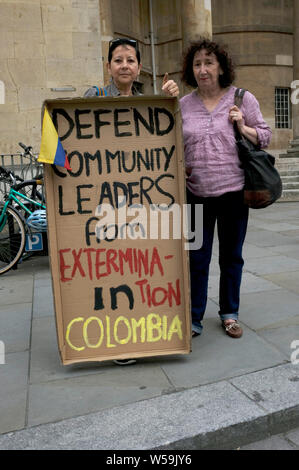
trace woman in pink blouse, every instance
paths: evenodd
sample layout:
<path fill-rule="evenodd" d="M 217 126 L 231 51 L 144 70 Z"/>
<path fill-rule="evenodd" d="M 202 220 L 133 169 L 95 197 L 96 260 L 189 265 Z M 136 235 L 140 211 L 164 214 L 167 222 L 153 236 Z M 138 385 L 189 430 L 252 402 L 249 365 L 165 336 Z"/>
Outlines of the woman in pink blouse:
<path fill-rule="evenodd" d="M 198 250 L 190 251 L 191 290 L 192 308 L 192 336 L 198 336 L 202 330 L 202 320 L 206 309 L 209 268 L 211 257 L 215 225 L 217 220 L 219 244 L 220 285 L 219 290 L 220 319 L 227 334 L 235 339 L 242 336 L 242 329 L 238 321 L 241 279 L 243 266 L 242 249 L 246 234 L 248 219 L 248 207 L 243 204 L 244 173 L 240 165 L 234 134 L 233 123 L 237 123 L 240 132 L 248 139 L 262 148 L 268 147 L 271 136 L 271 130 L 262 117 L 258 101 L 250 92 L 246 92 L 240 109 L 233 104 L 236 87 L 232 86 L 235 76 L 231 58 L 222 46 L 204 38 L 191 44 L 184 57 L 183 81 L 196 89 L 180 100 L 183 125 L 183 130 L 187 179 L 188 204 L 203 204 L 203 246 Z"/>

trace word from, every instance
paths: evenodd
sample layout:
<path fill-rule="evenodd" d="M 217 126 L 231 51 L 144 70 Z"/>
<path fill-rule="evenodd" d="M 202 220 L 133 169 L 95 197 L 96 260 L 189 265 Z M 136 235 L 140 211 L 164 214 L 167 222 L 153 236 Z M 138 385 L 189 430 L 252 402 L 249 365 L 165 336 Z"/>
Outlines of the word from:
<path fill-rule="evenodd" d="M 114 136 L 120 138 L 133 136 L 137 137 L 141 135 L 140 130 L 141 124 L 148 134 L 162 136 L 170 133 L 174 126 L 174 117 L 167 109 L 156 107 L 152 108 L 148 106 L 147 111 L 147 116 L 142 115 L 136 108 L 131 108 L 119 109 L 98 109 L 93 111 L 90 109 L 74 109 L 74 119 L 63 109 L 54 109 L 52 115 L 52 119 L 55 126 L 57 128 L 58 115 L 60 115 L 60 119 L 64 118 L 68 128 L 64 135 L 59 135 L 61 142 L 71 136 L 75 130 L 77 140 L 86 139 L 101 138 L 101 131 L 103 127 L 107 126 L 113 129 Z M 91 120 L 87 123 L 81 120 L 82 116 L 88 117 Z M 103 116 L 107 120 L 101 120 Z"/>
<path fill-rule="evenodd" d="M 135 284 L 139 287 L 142 301 L 142 303 L 147 303 L 148 307 L 154 306 L 155 307 L 168 303 L 168 307 L 172 307 L 175 302 L 176 306 L 181 305 L 181 295 L 179 278 L 176 282 L 175 288 L 173 287 L 172 282 L 169 281 L 166 288 L 160 287 L 156 287 L 151 290 L 148 280 L 144 279 L 140 281 L 136 281 Z M 129 302 L 129 309 L 133 311 L 134 305 L 134 297 L 132 289 L 127 284 L 123 284 L 116 287 L 110 287 L 111 310 L 114 310 L 118 309 L 118 305 L 117 298 L 118 294 L 125 294 Z M 94 310 L 97 311 L 105 308 L 103 298 L 103 287 L 95 287 L 95 299 Z"/>
<path fill-rule="evenodd" d="M 111 241 L 117 239 L 149 239 L 153 240 L 160 239 L 182 239 L 182 233 L 186 240 L 192 241 L 193 249 L 198 249 L 202 246 L 203 236 L 203 204 L 197 204 L 193 206 L 185 203 L 182 207 L 178 204 L 174 203 L 170 207 L 164 204 L 144 206 L 135 204 L 127 207 L 125 198 L 118 197 L 118 211 L 108 204 L 102 204 L 97 207 L 95 212 L 95 216 L 87 221 L 86 226 L 86 240 L 88 247 L 90 244 L 90 238 L 94 233 L 98 244 L 102 240 Z M 90 225 L 96 221 L 94 232 L 90 230 Z M 194 231 L 191 231 L 191 225 L 194 225 Z M 190 249 L 188 244 L 184 249 Z"/>
<path fill-rule="evenodd" d="M 5 104 L 5 87 L 4 82 L 0 80 L 0 104 Z"/>
<path fill-rule="evenodd" d="M 297 365 L 299 364 L 299 340 L 293 340 L 290 346 L 291 349 L 295 349 L 296 350 L 292 352 L 290 360 L 293 365 Z M 298 349 L 295 348 L 297 348 L 298 346 Z"/>
<path fill-rule="evenodd" d="M 5 345 L 3 341 L 0 341 L 0 363 L 1 365 L 5 364 Z"/>
<path fill-rule="evenodd" d="M 297 105 L 299 102 L 299 80 L 296 80 L 291 83 L 291 88 L 295 90 L 291 93 L 291 100 L 292 104 Z M 297 88 L 298 86 L 298 90 Z"/>
<path fill-rule="evenodd" d="M 151 250 L 148 249 L 144 250 L 132 248 L 128 248 L 124 251 L 120 249 L 102 249 L 86 248 L 74 249 L 68 248 L 59 250 L 60 268 L 60 278 L 61 282 L 68 282 L 77 276 L 91 280 L 109 276 L 113 273 L 118 273 L 122 276 L 136 273 L 140 277 L 149 275 L 151 278 L 157 270 L 164 277 L 164 271 L 160 256 L 156 247 Z"/>
<path fill-rule="evenodd" d="M 125 345 L 129 343 L 135 344 L 138 343 L 153 343 L 162 340 L 167 342 L 171 341 L 173 336 L 177 335 L 182 342 L 183 337 L 182 326 L 182 322 L 177 314 L 171 321 L 166 314 L 161 316 L 155 313 L 151 313 L 146 316 L 138 319 L 131 317 L 120 316 L 113 320 L 107 314 L 103 320 L 96 316 L 91 316 L 86 319 L 82 317 L 77 317 L 71 320 L 67 325 L 65 339 L 70 348 L 76 351 L 82 351 L 87 348 L 92 349 L 98 349 L 104 343 L 107 348 L 114 348 L 118 345 Z M 80 330 L 83 334 L 80 340 L 78 336 L 78 329 L 76 329 L 76 333 L 72 339 L 72 329 L 80 323 Z M 93 342 L 89 339 L 88 328 L 92 323 L 92 336 Z M 98 326 L 98 332 L 95 331 L 96 325 Z"/>
<path fill-rule="evenodd" d="M 113 152 L 107 149 L 103 151 L 98 150 L 93 154 L 87 152 L 81 153 L 77 150 L 68 153 L 68 158 L 72 169 L 63 174 L 55 165 L 54 169 L 55 173 L 60 177 L 66 177 L 68 173 L 70 176 L 75 178 L 85 174 L 88 177 L 95 174 L 109 174 L 112 172 L 124 173 L 141 172 L 150 172 L 162 170 L 166 172 L 168 169 L 175 150 L 175 144 L 169 150 L 165 147 L 140 150 L 130 150 L 130 152 L 122 150 L 117 150 Z"/>

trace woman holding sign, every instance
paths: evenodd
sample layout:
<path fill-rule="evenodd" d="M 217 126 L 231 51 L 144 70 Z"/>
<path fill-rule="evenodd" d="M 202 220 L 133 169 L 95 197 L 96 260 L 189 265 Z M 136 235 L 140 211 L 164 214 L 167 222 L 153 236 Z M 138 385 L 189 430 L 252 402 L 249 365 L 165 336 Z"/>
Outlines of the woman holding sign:
<path fill-rule="evenodd" d="M 132 39 L 122 38 L 117 38 L 112 40 L 109 44 L 108 61 L 107 65 L 108 71 L 111 77 L 111 83 L 107 86 L 103 88 L 99 88 L 95 86 L 92 87 L 85 92 L 84 97 L 103 96 L 125 96 L 140 95 L 134 84 L 141 71 L 141 59 L 137 41 Z M 165 74 L 162 86 L 162 91 L 168 95 L 173 96 L 179 96 L 179 89 L 176 83 L 172 80 L 168 80 L 168 74 Z"/>
<path fill-rule="evenodd" d="M 85 92 L 84 97 L 123 96 L 133 96 L 140 95 L 134 83 L 139 75 L 141 70 L 141 59 L 137 41 L 132 39 L 124 38 L 117 38 L 112 40 L 109 44 L 108 61 L 107 65 L 108 71 L 111 77 L 111 82 L 108 86 L 101 88 L 94 86 L 90 88 Z M 179 89 L 176 83 L 172 80 L 168 80 L 168 74 L 165 74 L 162 86 L 162 91 L 169 96 L 179 96 Z M 135 359 L 120 359 L 113 361 L 119 365 L 129 365 L 137 362 Z"/>
<path fill-rule="evenodd" d="M 206 308 L 207 298 L 209 266 L 211 258 L 214 232 L 216 220 L 219 242 L 220 288 L 219 293 L 220 317 L 222 325 L 229 336 L 235 338 L 242 337 L 242 329 L 238 321 L 240 289 L 243 264 L 242 249 L 246 234 L 248 218 L 248 207 L 243 203 L 244 172 L 240 165 L 232 123 L 236 122 L 240 133 L 255 144 L 263 148 L 268 146 L 272 132 L 262 116 L 257 100 L 250 92 L 246 91 L 241 109 L 234 105 L 235 88 L 232 84 L 235 77 L 233 65 L 227 51 L 218 44 L 204 38 L 191 44 L 184 57 L 183 80 L 186 84 L 196 89 L 180 100 L 183 123 L 183 129 L 187 175 L 188 203 L 193 204 L 203 204 L 203 246 L 198 250 L 190 251 L 192 314 L 192 336 L 201 334 L 203 317 Z"/>

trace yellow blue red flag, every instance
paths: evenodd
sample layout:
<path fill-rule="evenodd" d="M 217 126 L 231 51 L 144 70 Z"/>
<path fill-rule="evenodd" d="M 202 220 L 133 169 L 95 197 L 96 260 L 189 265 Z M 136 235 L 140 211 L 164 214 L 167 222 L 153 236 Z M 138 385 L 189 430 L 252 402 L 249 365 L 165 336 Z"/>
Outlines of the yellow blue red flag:
<path fill-rule="evenodd" d="M 42 131 L 41 144 L 40 151 L 38 159 L 39 162 L 58 165 L 66 168 L 70 170 L 71 169 L 69 163 L 67 155 L 61 143 L 54 125 L 47 109 L 45 108 L 43 120 Z"/>

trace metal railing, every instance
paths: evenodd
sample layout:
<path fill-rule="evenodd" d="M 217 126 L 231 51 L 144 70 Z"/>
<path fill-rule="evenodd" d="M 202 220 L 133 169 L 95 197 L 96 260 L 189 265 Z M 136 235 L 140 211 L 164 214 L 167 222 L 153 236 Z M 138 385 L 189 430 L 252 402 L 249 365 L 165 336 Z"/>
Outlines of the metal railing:
<path fill-rule="evenodd" d="M 24 180 L 28 180 L 32 179 L 38 175 L 43 175 L 43 164 L 39 163 L 33 158 L 26 151 L 22 153 L 0 154 L 0 166 L 12 171 Z M 8 193 L 10 188 L 8 184 L 0 180 L 0 202 L 4 200 L 5 195 Z"/>

